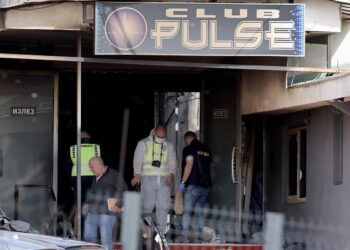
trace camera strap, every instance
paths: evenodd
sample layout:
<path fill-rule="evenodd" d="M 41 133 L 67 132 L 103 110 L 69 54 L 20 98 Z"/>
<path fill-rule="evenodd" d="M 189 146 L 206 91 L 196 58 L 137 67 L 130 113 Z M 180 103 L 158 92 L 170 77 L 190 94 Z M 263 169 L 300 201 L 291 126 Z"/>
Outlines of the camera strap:
<path fill-rule="evenodd" d="M 154 146 L 155 142 L 153 139 L 152 150 L 152 161 L 154 161 L 154 153 L 155 155 L 154 150 Z M 163 143 L 161 143 L 161 148 L 160 157 L 159 161 L 161 162 L 162 158 L 163 148 Z"/>

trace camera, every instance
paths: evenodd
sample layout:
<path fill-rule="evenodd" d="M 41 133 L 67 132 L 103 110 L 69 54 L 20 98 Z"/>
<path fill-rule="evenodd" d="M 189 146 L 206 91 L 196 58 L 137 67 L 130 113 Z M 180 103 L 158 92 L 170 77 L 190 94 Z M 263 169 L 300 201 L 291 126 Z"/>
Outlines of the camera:
<path fill-rule="evenodd" d="M 155 160 L 153 161 L 152 162 L 152 166 L 154 167 L 158 167 L 158 169 L 161 165 L 161 162 L 156 160 Z"/>

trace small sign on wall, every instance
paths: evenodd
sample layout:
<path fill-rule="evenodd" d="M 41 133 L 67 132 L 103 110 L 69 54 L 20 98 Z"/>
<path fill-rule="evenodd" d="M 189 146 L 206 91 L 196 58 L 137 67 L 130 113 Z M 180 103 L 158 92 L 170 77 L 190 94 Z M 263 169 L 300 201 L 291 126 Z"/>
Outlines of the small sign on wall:
<path fill-rule="evenodd" d="M 213 109 L 212 117 L 215 119 L 227 119 L 229 116 L 229 112 L 228 108 L 224 108 L 220 109 Z"/>
<path fill-rule="evenodd" d="M 36 114 L 36 108 L 34 107 L 11 107 L 11 115 L 14 116 L 35 116 Z"/>

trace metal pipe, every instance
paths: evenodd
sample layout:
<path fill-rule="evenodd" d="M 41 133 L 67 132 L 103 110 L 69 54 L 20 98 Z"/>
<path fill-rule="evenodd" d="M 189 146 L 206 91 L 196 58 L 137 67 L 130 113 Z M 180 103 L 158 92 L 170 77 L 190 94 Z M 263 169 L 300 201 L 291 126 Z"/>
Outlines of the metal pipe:
<path fill-rule="evenodd" d="M 77 237 L 80 241 L 81 237 L 81 183 L 81 86 L 81 82 L 82 62 L 78 60 L 77 65 L 77 139 L 77 174 L 77 208 L 76 212 L 77 218 Z M 77 39 L 77 56 L 81 58 L 81 34 L 79 31 Z"/>
<path fill-rule="evenodd" d="M 56 195 L 57 194 L 58 188 L 58 127 L 59 99 L 59 91 L 58 74 L 55 74 L 54 79 L 54 114 L 53 135 L 53 185 L 53 191 Z M 57 216 L 54 222 L 53 228 L 53 232 L 57 233 Z M 53 214 L 57 214 L 57 203 L 56 201 L 53 205 Z"/>
<path fill-rule="evenodd" d="M 123 114 L 122 132 L 121 135 L 121 145 L 119 155 L 119 164 L 118 168 L 119 172 L 122 176 L 124 176 L 125 168 L 125 161 L 127 149 L 127 144 L 128 134 L 129 124 L 130 110 L 127 108 L 125 108 Z M 118 189 L 116 190 L 122 190 L 122 182 L 120 181 L 118 181 L 117 186 L 118 184 Z"/>
<path fill-rule="evenodd" d="M 248 70 L 252 70 L 273 71 L 300 72 L 339 73 L 343 71 L 336 69 L 325 68 L 303 67 L 274 66 L 270 65 L 253 65 L 231 64 L 209 63 L 186 62 L 168 61 L 159 61 L 141 60 L 119 59 L 97 58 L 87 58 L 79 56 L 75 57 L 60 56 L 40 55 L 24 54 L 20 54 L 0 53 L 0 59 L 9 59 L 32 60 L 51 61 L 74 62 L 94 63 L 103 64 L 130 65 L 148 66 L 167 67 L 189 68 L 206 69 Z"/>

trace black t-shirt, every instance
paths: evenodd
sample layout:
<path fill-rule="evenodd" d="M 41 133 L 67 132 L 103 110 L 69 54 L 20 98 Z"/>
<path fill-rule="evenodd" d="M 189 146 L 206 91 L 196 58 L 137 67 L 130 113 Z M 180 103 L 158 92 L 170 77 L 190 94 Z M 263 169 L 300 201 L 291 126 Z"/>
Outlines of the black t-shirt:
<path fill-rule="evenodd" d="M 211 177 L 210 179 L 211 173 L 210 168 L 212 159 L 212 155 L 210 151 L 205 145 L 201 143 L 197 140 L 193 140 L 190 145 L 186 146 L 183 150 L 182 167 L 182 176 L 183 176 L 185 165 L 186 167 L 186 159 L 189 155 L 193 157 L 193 165 L 191 173 L 189 177 L 186 182 L 186 186 L 191 185 L 200 185 L 199 182 L 201 178 L 201 174 L 198 162 L 199 160 L 203 174 L 207 175 L 209 177 L 209 181 L 207 185 L 204 186 L 211 186 L 212 184 Z"/>

